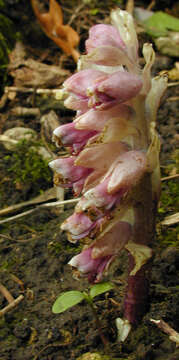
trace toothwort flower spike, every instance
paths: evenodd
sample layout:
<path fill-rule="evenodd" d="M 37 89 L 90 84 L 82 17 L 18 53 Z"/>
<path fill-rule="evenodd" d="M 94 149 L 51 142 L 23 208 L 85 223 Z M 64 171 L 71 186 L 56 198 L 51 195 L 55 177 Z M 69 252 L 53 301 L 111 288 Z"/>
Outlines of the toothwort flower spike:
<path fill-rule="evenodd" d="M 62 230 L 67 231 L 69 241 L 74 242 L 79 241 L 85 245 L 81 253 L 72 258 L 69 263 L 77 271 L 93 283 L 100 281 L 114 259 L 124 248 L 129 254 L 129 271 L 128 282 L 124 304 L 124 319 L 119 324 L 136 324 L 142 316 L 146 308 L 147 303 L 150 266 L 148 261 L 152 256 L 151 246 L 155 232 L 155 217 L 160 189 L 159 154 L 160 146 L 158 136 L 155 129 L 156 115 L 160 99 L 167 85 L 167 79 L 161 76 L 151 80 L 151 68 L 156 56 L 150 44 L 145 44 L 143 52 L 146 64 L 143 70 L 139 69 L 138 48 L 138 42 L 132 17 L 126 12 L 119 9 L 112 11 L 112 25 L 99 24 L 92 27 L 89 33 L 89 38 L 86 42 L 86 55 L 82 56 L 78 63 L 79 71 L 64 82 L 65 106 L 77 111 L 77 115 L 72 123 L 57 128 L 54 132 L 53 138 L 57 146 L 62 145 L 69 149 L 69 156 L 54 160 L 49 164 L 55 172 L 54 182 L 58 186 L 72 187 L 77 195 L 82 194 L 73 214 L 61 225 Z"/>

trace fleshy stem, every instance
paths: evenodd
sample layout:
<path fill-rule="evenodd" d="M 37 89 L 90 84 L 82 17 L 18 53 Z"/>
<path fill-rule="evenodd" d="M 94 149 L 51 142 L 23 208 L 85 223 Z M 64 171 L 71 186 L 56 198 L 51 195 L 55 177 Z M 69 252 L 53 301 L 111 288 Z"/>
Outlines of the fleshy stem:
<path fill-rule="evenodd" d="M 148 173 L 141 181 L 138 185 L 133 196 L 134 205 L 136 221 L 134 231 L 134 239 L 133 241 L 137 244 L 150 246 L 153 241 L 155 232 L 155 219 L 157 204 L 153 198 L 152 200 L 152 189 L 150 176 Z M 124 317 L 129 320 L 130 323 L 136 325 L 141 319 L 147 309 L 149 296 L 149 284 L 150 280 L 149 276 L 152 262 L 150 259 L 150 263 L 143 265 L 139 271 L 134 275 L 130 275 L 131 270 L 134 268 L 134 258 L 129 253 L 129 272 L 127 289 L 125 298 L 124 303 Z"/>

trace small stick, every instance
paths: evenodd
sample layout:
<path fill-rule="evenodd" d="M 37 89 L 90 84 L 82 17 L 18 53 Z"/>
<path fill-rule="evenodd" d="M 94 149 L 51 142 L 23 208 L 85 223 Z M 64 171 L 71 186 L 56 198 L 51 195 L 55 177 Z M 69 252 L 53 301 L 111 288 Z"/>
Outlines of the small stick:
<path fill-rule="evenodd" d="M 148 5 L 147 10 L 150 10 L 148 11 L 152 10 L 152 9 L 155 5 L 155 0 L 152 0 L 150 4 Z"/>
<path fill-rule="evenodd" d="M 174 174 L 176 175 L 173 175 L 161 178 L 161 182 L 162 181 L 173 179 L 179 177 L 179 174 Z"/>
<path fill-rule="evenodd" d="M 163 225 L 172 225 L 178 223 L 179 223 L 179 212 L 177 213 L 176 213 L 172 215 L 165 217 L 163 221 L 160 223 Z"/>
<path fill-rule="evenodd" d="M 14 300 L 13 296 L 12 296 L 8 290 L 7 291 L 6 287 L 1 284 L 0 285 L 0 291 L 9 303 L 12 303 Z"/>
<path fill-rule="evenodd" d="M 34 93 L 34 88 L 30 88 L 20 87 L 11 86 L 9 87 L 5 87 L 5 93 L 14 92 L 30 93 Z M 59 91 L 59 89 L 44 89 L 40 88 L 35 90 L 35 92 L 38 94 L 57 94 L 55 93 Z"/>
<path fill-rule="evenodd" d="M 0 317 L 4 315 L 19 304 L 24 298 L 23 294 L 22 296 L 21 294 L 19 297 L 15 299 L 5 307 L 1 310 L 0 311 Z"/>
<path fill-rule="evenodd" d="M 32 116 L 36 117 L 40 116 L 40 110 L 37 108 L 29 108 L 18 106 L 16 107 L 15 107 L 11 110 L 11 114 L 16 115 L 14 116 L 27 117 Z"/>
<path fill-rule="evenodd" d="M 12 279 L 15 281 L 13 282 L 15 282 L 21 287 L 22 293 L 24 290 L 24 285 L 23 281 L 19 279 L 16 275 L 12 274 L 10 274 Z"/>
<path fill-rule="evenodd" d="M 179 333 L 177 332 L 165 322 L 166 321 L 160 320 L 150 319 L 150 321 L 154 323 L 154 324 L 158 326 L 157 327 L 170 336 L 169 337 L 170 340 L 175 342 L 178 347 L 179 345 Z"/>
<path fill-rule="evenodd" d="M 68 204 L 77 202 L 81 199 L 80 198 L 76 198 L 76 199 L 65 200 L 63 201 L 59 201 L 48 203 L 43 204 L 38 206 L 34 208 L 19 214 L 5 219 L 4 220 L 0 220 L 0 224 L 2 224 L 16 219 L 27 215 L 34 212 L 35 211 L 41 208 L 50 207 L 59 206 Z"/>
<path fill-rule="evenodd" d="M 68 20 L 68 25 L 71 25 L 72 23 L 79 14 L 79 13 L 85 5 L 85 3 L 81 4 L 77 7 L 75 11 L 72 15 L 69 21 Z"/>
<path fill-rule="evenodd" d="M 0 109 L 3 109 L 5 106 L 8 100 L 8 98 L 7 94 L 4 93 L 0 100 Z"/>
<path fill-rule="evenodd" d="M 177 86 L 179 85 L 179 81 L 176 82 L 168 83 L 168 87 Z"/>
<path fill-rule="evenodd" d="M 175 96 L 168 98 L 167 101 L 178 101 L 179 100 L 179 96 Z"/>

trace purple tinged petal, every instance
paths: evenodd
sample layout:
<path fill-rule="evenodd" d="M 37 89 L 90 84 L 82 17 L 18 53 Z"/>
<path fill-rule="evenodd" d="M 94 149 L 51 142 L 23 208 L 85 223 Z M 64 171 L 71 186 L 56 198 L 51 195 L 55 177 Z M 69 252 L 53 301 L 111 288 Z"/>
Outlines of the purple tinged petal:
<path fill-rule="evenodd" d="M 144 174 L 147 170 L 147 161 L 146 154 L 141 151 L 133 150 L 125 153 L 120 156 L 119 157 L 109 170 L 109 172 L 105 176 L 109 176 L 111 171 L 110 181 L 109 179 L 108 186 L 108 191 L 111 195 L 117 191 L 122 188 L 127 187 L 125 188 L 130 188 L 136 184 Z"/>
<path fill-rule="evenodd" d="M 72 267 L 76 267 L 81 273 L 88 276 L 88 280 L 93 283 L 101 280 L 104 270 L 108 268 L 109 265 L 113 259 L 128 242 L 132 235 L 132 226 L 128 222 L 120 221 L 114 225 L 112 229 L 107 232 L 100 239 L 100 237 L 94 242 L 93 242 L 92 246 L 84 250 L 79 254 L 75 256 L 71 259 L 69 263 Z"/>
<path fill-rule="evenodd" d="M 89 109 L 88 106 L 88 97 L 84 96 L 84 97 L 78 95 L 70 94 L 64 102 L 64 106 L 70 109 L 82 112 L 82 113 L 87 111 Z"/>
<path fill-rule="evenodd" d="M 98 86 L 96 90 L 99 97 L 101 96 L 101 93 L 119 101 L 117 102 L 124 102 L 130 99 L 131 98 L 136 96 L 142 87 L 142 81 L 139 76 L 129 73 L 126 71 L 119 71 L 109 75 L 107 79 L 102 81 Z"/>
<path fill-rule="evenodd" d="M 72 239 L 76 240 L 87 235 L 93 226 L 93 223 L 90 218 L 86 215 L 82 213 L 75 213 L 72 215 L 63 222 L 60 229 L 68 231 L 71 235 Z"/>
<path fill-rule="evenodd" d="M 84 211 L 88 209 L 96 207 L 99 208 L 104 208 L 104 210 L 109 210 L 117 203 L 118 205 L 122 197 L 125 192 L 125 189 L 121 189 L 121 190 L 114 194 L 109 194 L 107 190 L 109 179 L 110 178 L 106 178 L 103 182 L 99 183 L 96 187 L 92 188 L 85 192 L 83 196 L 76 206 L 77 211 Z"/>
<path fill-rule="evenodd" d="M 127 244 L 131 237 L 133 232 L 132 227 L 128 222 L 123 221 L 119 221 L 107 232 L 103 235 L 98 237 L 94 243 L 93 242 L 92 251 L 92 257 L 93 259 L 97 259 L 101 257 L 112 255 L 117 255 L 121 250 Z"/>
<path fill-rule="evenodd" d="M 99 25 L 94 25 L 89 31 L 89 37 L 87 41 L 85 42 L 87 53 L 91 52 L 94 49 L 100 46 L 104 46 L 104 45 L 116 47 L 120 48 L 124 50 L 126 49 L 125 43 L 124 42 L 120 36 L 119 32 L 116 28 L 111 25 L 101 24 L 97 24 Z"/>
<path fill-rule="evenodd" d="M 76 73 L 66 80 L 63 84 L 67 92 L 78 95 L 79 96 L 83 99 L 85 99 L 87 96 L 86 92 L 87 88 L 92 87 L 97 78 L 98 79 L 107 77 L 105 73 L 98 70 L 92 69 L 86 69 L 88 70 L 83 70 Z"/>
<path fill-rule="evenodd" d="M 89 174 L 90 174 L 91 170 L 92 169 L 85 168 L 81 166 L 79 166 L 73 165 L 76 159 L 75 155 L 73 158 L 73 156 L 71 157 L 60 158 L 55 160 L 54 160 L 49 163 L 49 166 L 57 173 L 58 181 L 67 186 L 68 186 L 68 184 L 72 186 L 73 183 L 79 180 L 84 179 L 84 181 Z"/>
<path fill-rule="evenodd" d="M 108 67 L 118 67 L 122 65 L 127 67 L 130 72 L 134 72 L 135 69 L 138 69 L 138 66 L 134 63 L 129 58 L 124 50 L 122 49 L 111 46 L 101 46 L 96 48 L 87 55 L 82 56 L 81 58 L 82 66 L 89 67 L 93 64 L 100 65 Z"/>
<path fill-rule="evenodd" d="M 75 123 L 70 123 L 61 126 L 55 129 L 53 133 L 53 138 L 56 142 L 58 146 L 59 145 L 63 144 L 65 146 L 72 147 L 72 151 L 74 151 L 74 153 L 78 153 L 85 145 L 89 139 L 93 136 L 97 134 L 97 132 L 92 130 L 79 130 L 75 128 Z"/>
<path fill-rule="evenodd" d="M 71 259 L 69 263 L 72 267 L 76 267 L 81 273 L 88 276 L 88 279 L 90 283 L 92 283 L 100 281 L 102 277 L 102 275 L 105 269 L 108 265 L 111 260 L 111 256 L 108 256 L 97 259 L 92 259 L 91 254 L 93 249 L 89 248 L 84 250 L 79 254 L 75 256 Z"/>
<path fill-rule="evenodd" d="M 129 73 L 126 71 L 118 71 L 114 73 L 110 74 L 105 73 L 94 69 L 90 69 L 86 70 L 83 70 L 75 74 L 69 79 L 65 81 L 64 85 L 67 91 L 84 100 L 88 99 L 88 106 L 94 108 L 105 109 L 113 106 L 120 103 L 125 102 L 131 98 L 137 95 L 140 90 L 142 86 L 142 82 L 139 76 Z"/>

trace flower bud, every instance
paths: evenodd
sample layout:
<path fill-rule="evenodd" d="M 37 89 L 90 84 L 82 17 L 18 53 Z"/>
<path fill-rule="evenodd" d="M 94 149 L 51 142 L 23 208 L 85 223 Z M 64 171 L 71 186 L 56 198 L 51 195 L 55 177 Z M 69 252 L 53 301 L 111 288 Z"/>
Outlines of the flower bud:
<path fill-rule="evenodd" d="M 84 182 L 86 178 L 90 173 L 92 170 L 88 168 L 85 168 L 81 166 L 78 166 L 74 165 L 75 159 L 76 159 L 75 155 L 70 157 L 66 157 L 57 159 L 50 162 L 49 165 L 56 173 L 56 185 L 64 186 L 68 187 L 72 187 L 74 183 L 78 182 L 80 180 Z"/>
<path fill-rule="evenodd" d="M 100 281 L 102 277 L 103 272 L 110 262 L 111 258 L 111 256 L 102 257 L 97 259 L 92 259 L 91 255 L 92 251 L 92 248 L 87 248 L 89 249 L 84 250 L 79 254 L 73 257 L 68 264 L 72 266 L 72 267 L 76 267 L 81 273 L 88 276 L 88 281 L 92 283 Z"/>
<path fill-rule="evenodd" d="M 71 147 L 72 151 L 73 152 L 77 153 L 84 147 L 88 140 L 88 139 L 97 134 L 97 132 L 92 130 L 91 131 L 87 130 L 79 130 L 75 128 L 75 123 L 69 123 L 56 128 L 53 133 L 53 138 L 58 146 L 61 144 L 67 147 Z"/>
<path fill-rule="evenodd" d="M 89 53 L 94 49 L 101 46 L 106 46 L 104 45 L 120 48 L 124 50 L 126 49 L 125 43 L 123 41 L 118 30 L 114 27 L 111 25 L 101 24 L 97 24 L 99 25 L 95 25 L 90 29 L 89 34 L 89 38 L 86 40 L 85 44 L 87 52 L 88 53 Z"/>
<path fill-rule="evenodd" d="M 89 107 L 101 109 L 106 109 L 120 103 L 125 102 L 138 94 L 142 86 L 142 82 L 139 76 L 130 73 L 126 71 L 118 71 L 111 74 L 107 74 L 101 71 L 93 69 L 89 69 L 87 70 L 83 70 L 73 75 L 67 80 L 65 81 L 64 86 L 73 98 L 72 102 L 67 104 L 73 107 L 76 99 L 80 109 L 80 101 L 82 101 L 82 107 L 85 101 L 87 101 Z"/>

